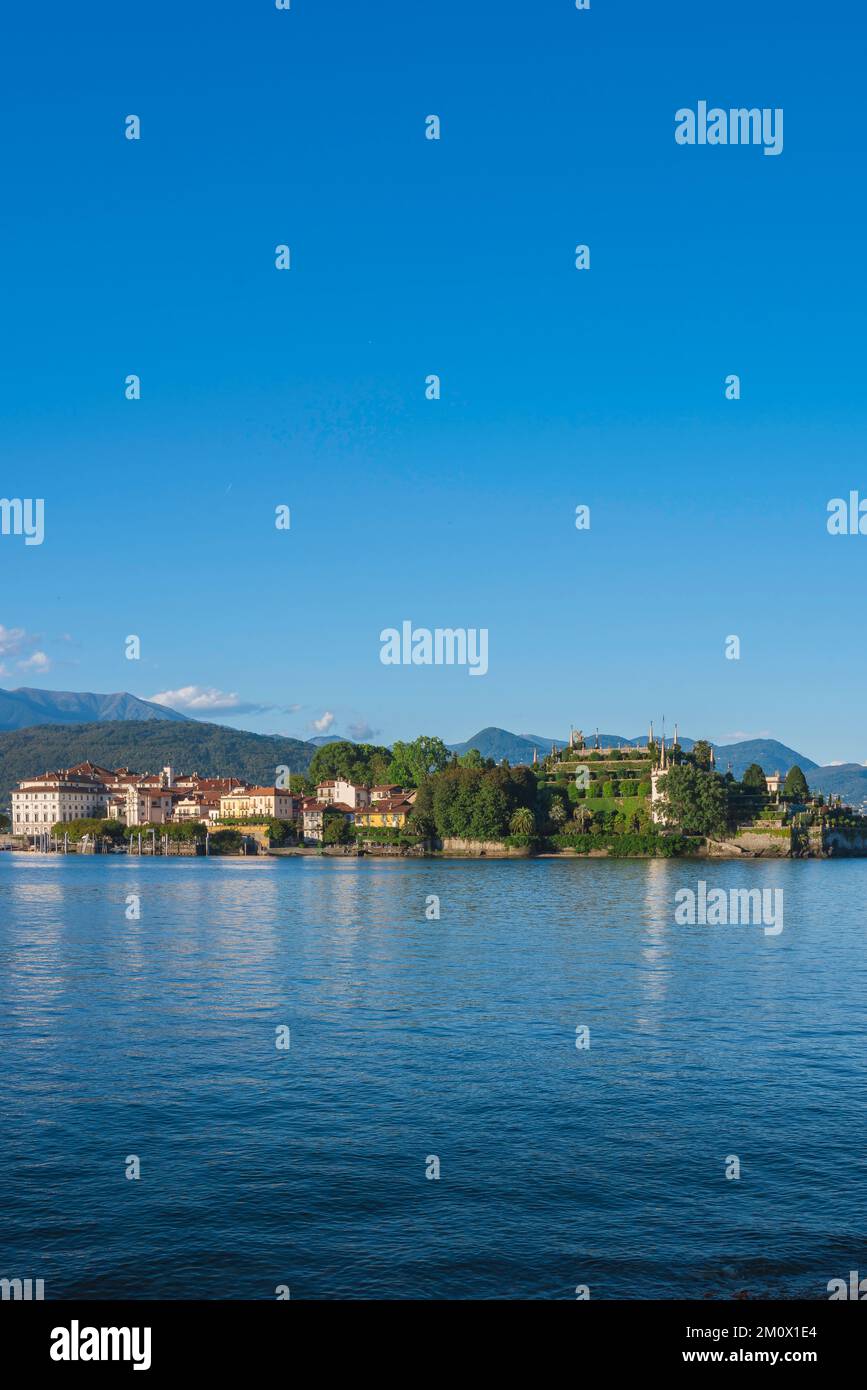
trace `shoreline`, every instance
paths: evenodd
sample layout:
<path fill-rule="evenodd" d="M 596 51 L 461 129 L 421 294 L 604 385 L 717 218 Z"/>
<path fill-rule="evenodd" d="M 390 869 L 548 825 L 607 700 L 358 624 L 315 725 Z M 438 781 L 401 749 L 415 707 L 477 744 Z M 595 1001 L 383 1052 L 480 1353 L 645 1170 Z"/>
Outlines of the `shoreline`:
<path fill-rule="evenodd" d="M 234 854 L 132 854 L 124 851 L 101 854 L 54 851 L 40 851 L 0 845 L 0 852 L 40 859 L 103 859 L 193 861 L 208 859 L 229 861 L 297 858 L 336 861 L 384 860 L 403 862 L 433 861 L 476 862 L 491 861 L 504 862 L 551 861 L 587 861 L 610 860 L 614 862 L 723 862 L 840 861 L 867 857 L 867 853 L 805 854 L 765 854 L 758 852 L 698 852 L 676 855 L 641 854 L 617 855 L 604 850 L 578 851 L 574 850 L 542 851 L 535 853 L 494 849 L 476 852 L 448 850 L 419 853 L 398 853 L 367 850 L 360 853 L 346 853 L 307 847 L 278 848 L 248 855 Z"/>

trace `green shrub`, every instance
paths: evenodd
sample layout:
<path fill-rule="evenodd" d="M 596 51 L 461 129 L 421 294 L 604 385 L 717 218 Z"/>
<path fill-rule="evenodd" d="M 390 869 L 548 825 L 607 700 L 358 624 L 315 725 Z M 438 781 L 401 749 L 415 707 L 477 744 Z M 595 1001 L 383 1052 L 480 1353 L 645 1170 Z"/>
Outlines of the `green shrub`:
<path fill-rule="evenodd" d="M 330 815 L 326 812 L 324 818 L 322 841 L 323 845 L 343 845 L 353 842 L 353 827 L 340 813 Z"/>
<path fill-rule="evenodd" d="M 91 839 L 104 838 L 114 843 L 119 843 L 123 840 L 125 831 L 122 822 L 98 817 L 96 818 L 80 818 L 65 822 L 58 822 L 52 828 L 52 835 L 62 839 L 65 833 L 71 842 L 78 842 L 87 834 Z"/>
<path fill-rule="evenodd" d="M 581 834 L 572 832 L 551 836 L 551 844 L 557 849 L 572 849 L 579 853 L 589 853 L 594 850 L 606 850 L 610 857 L 652 856 L 659 857 L 676 857 L 693 852 L 702 843 L 699 838 L 679 835 L 662 835 L 654 831 L 641 833 L 614 834 L 594 832 Z"/>
<path fill-rule="evenodd" d="M 422 843 L 424 837 L 397 827 L 356 827 L 354 834 L 356 842 L 360 845 L 365 844 L 375 846 L 380 845 L 384 846 L 393 844 L 404 847 L 414 846 Z"/>
<path fill-rule="evenodd" d="M 244 838 L 237 830 L 227 829 L 211 834 L 209 842 L 209 853 L 219 855 L 240 854 Z"/>

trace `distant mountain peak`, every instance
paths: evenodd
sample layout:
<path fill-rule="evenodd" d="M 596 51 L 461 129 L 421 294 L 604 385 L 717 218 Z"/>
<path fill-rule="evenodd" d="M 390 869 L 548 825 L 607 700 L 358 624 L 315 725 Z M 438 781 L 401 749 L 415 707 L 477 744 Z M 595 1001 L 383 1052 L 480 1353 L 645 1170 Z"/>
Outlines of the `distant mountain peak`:
<path fill-rule="evenodd" d="M 11 731 L 43 724 L 70 724 L 123 721 L 149 721 L 154 720 L 190 722 L 185 714 L 125 692 L 101 693 L 44 690 L 36 688 L 20 687 L 12 690 L 0 689 L 0 731 Z"/>

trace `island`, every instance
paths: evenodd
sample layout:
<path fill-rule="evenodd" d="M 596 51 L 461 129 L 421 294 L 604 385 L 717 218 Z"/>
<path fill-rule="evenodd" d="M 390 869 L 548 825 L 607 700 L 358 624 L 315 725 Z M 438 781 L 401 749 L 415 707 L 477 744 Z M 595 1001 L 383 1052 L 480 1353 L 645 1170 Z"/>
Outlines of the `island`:
<path fill-rule="evenodd" d="M 24 778 L 11 793 L 12 817 L 0 821 L 0 847 L 44 853 L 107 853 L 199 855 L 292 854 L 485 857 L 490 858 L 567 857 L 763 857 L 824 858 L 867 855 L 867 818 L 839 798 L 811 792 L 800 765 L 768 774 L 755 762 L 738 778 L 718 767 L 713 745 L 702 739 L 685 748 L 677 736 L 654 735 L 652 723 L 645 739 L 610 747 L 572 727 L 567 742 L 520 766 L 484 758 L 475 747 L 457 755 L 435 735 L 387 746 L 337 741 L 319 747 L 304 773 L 278 766 L 267 783 L 253 784 L 228 772 L 218 777 L 178 772 L 169 765 L 155 773 L 102 767 L 90 761 Z"/>

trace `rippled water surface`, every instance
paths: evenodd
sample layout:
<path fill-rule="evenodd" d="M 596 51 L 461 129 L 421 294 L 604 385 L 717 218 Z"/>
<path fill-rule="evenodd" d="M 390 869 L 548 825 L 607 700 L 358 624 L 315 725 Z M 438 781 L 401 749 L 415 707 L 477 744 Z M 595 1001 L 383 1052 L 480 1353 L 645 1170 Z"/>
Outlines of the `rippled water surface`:
<path fill-rule="evenodd" d="M 295 1298 L 571 1298 L 586 1283 L 593 1298 L 825 1296 L 827 1280 L 867 1268 L 867 997 L 865 862 L 716 863 L 574 861 L 154 860 L 38 856 L 0 853 L 0 1036 L 2 1040 L 0 1277 L 44 1277 L 47 1297 L 272 1298 L 283 1283 Z M 686 928 L 674 925 L 674 892 L 703 878 L 712 886 L 784 888 L 784 931 L 771 937 L 759 926 Z M 740 1157 L 741 1180 L 725 1180 L 726 1156 Z M 141 897 L 141 919 L 126 920 L 128 894 Z M 139 1155 L 141 1180 L 125 1178 L 127 1156 Z M 291 1029 L 291 1049 L 275 1048 L 277 1026 Z M 439 896 L 441 920 L 426 920 L 426 900 Z M 425 1178 L 428 1156 L 440 1158 L 440 1181 Z M 578 1026 L 590 1027 L 590 1049 L 575 1048 Z"/>

